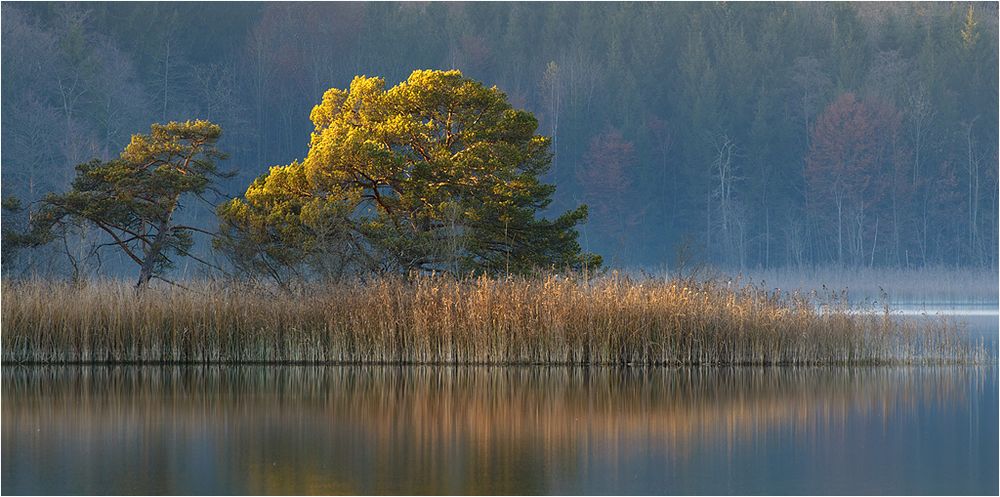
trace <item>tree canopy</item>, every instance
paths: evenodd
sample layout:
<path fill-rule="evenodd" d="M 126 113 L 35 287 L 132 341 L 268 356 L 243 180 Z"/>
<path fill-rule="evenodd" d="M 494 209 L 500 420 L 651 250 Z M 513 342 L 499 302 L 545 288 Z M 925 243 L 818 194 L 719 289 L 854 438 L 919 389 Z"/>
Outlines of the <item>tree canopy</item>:
<path fill-rule="evenodd" d="M 192 234 L 202 229 L 173 223 L 174 212 L 181 208 L 183 195 L 189 194 L 199 197 L 213 188 L 213 182 L 224 175 L 217 170 L 215 160 L 225 156 L 214 146 L 222 132 L 219 126 L 208 121 L 199 120 L 180 123 L 153 124 L 149 135 L 135 134 L 117 159 L 106 161 L 95 159 L 77 166 L 77 174 L 69 191 L 61 194 L 49 194 L 41 202 L 41 207 L 32 219 L 30 238 L 35 245 L 51 241 L 57 227 L 71 221 L 81 221 L 106 233 L 112 241 L 92 248 L 96 252 L 105 247 L 114 247 L 121 251 L 139 267 L 138 289 L 144 288 L 152 278 L 159 277 L 173 265 L 175 257 L 195 257 L 189 251 L 193 243 Z"/>
<path fill-rule="evenodd" d="M 600 257 L 580 252 L 575 226 L 587 217 L 584 205 L 549 220 L 538 215 L 549 205 L 555 187 L 538 180 L 551 164 L 550 138 L 536 134 L 538 122 L 530 112 L 513 108 L 503 92 L 463 76 L 460 71 L 417 70 L 404 82 L 387 90 L 383 78 L 357 76 L 346 90 L 330 88 L 310 114 L 314 127 L 306 159 L 275 167 L 252 183 L 243 197 L 220 206 L 221 230 L 217 244 L 240 268 L 281 278 L 281 274 L 311 268 L 328 277 L 356 271 L 379 272 L 438 271 L 455 273 L 522 274 L 539 268 L 576 269 L 599 266 Z"/>

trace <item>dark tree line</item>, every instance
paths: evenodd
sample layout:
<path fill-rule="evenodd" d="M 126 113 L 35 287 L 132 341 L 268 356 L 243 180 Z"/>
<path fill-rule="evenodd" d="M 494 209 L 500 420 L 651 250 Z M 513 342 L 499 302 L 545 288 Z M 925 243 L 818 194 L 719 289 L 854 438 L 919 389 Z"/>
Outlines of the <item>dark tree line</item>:
<path fill-rule="evenodd" d="M 380 75 L 392 86 L 419 68 L 453 69 L 505 91 L 512 105 L 535 113 L 555 155 L 545 181 L 558 185 L 551 211 L 561 212 L 587 202 L 592 216 L 580 232 L 583 249 L 603 254 L 610 265 L 662 267 L 687 246 L 710 262 L 733 268 L 792 265 L 903 266 L 946 265 L 997 266 L 997 8 L 995 3 L 722 4 L 566 3 L 282 3 L 6 4 L 2 6 L 2 194 L 27 204 L 69 186 L 78 164 L 113 157 L 152 122 L 201 118 L 220 124 L 225 131 L 218 146 L 231 154 L 225 167 L 239 173 L 224 186 L 233 197 L 270 166 L 306 157 L 311 111 L 329 87 L 346 88 L 355 74 Z M 64 271 L 71 265 L 106 270 L 129 261 L 91 260 L 89 247 L 108 241 L 90 227 L 66 223 L 49 254 L 23 253 L 4 268 Z M 217 225 L 212 207 L 185 211 L 183 224 L 211 229 Z M 4 225 L 22 223 L 16 214 L 6 213 Z M 193 250 L 207 254 L 211 244 L 199 243 Z"/>

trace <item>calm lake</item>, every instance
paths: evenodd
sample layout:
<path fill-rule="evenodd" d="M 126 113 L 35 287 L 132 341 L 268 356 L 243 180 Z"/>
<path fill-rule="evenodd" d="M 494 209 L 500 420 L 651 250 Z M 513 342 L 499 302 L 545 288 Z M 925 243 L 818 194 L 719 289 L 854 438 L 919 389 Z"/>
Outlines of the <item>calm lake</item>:
<path fill-rule="evenodd" d="M 998 387 L 996 367 L 584 369 L 574 368 L 228 366 L 148 367 L 2 367 L 2 493 L 6 494 L 162 494 L 456 493 L 481 494 L 996 494 L 998 490 Z M 996 342 L 996 315 L 968 317 L 970 333 Z"/>

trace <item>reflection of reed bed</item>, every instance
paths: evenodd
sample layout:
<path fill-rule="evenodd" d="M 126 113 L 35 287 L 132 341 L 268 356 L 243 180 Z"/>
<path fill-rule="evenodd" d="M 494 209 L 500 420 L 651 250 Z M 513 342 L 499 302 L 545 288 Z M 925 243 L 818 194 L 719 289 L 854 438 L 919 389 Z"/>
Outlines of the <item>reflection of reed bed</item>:
<path fill-rule="evenodd" d="M 845 305 L 818 311 L 810 300 L 750 287 L 731 288 L 713 283 L 667 282 L 610 277 L 588 282 L 556 277 L 500 280 L 483 278 L 457 281 L 444 278 L 420 277 L 410 282 L 391 278 L 363 284 L 344 284 L 274 295 L 261 291 L 199 283 L 192 290 L 165 288 L 135 296 L 127 284 L 107 282 L 78 287 L 52 282 L 3 282 L 3 361 L 46 363 L 81 362 L 228 363 L 255 362 L 542 364 L 752 365 L 969 363 L 992 360 L 982 344 L 971 344 L 955 325 L 941 322 L 921 325 L 892 319 L 887 315 L 849 314 Z"/>
<path fill-rule="evenodd" d="M 544 474 L 556 468 L 577 472 L 589 458 L 620 462 L 650 451 L 663 451 L 679 459 L 707 444 L 735 445 L 779 431 L 809 440 L 836 437 L 853 420 L 864 418 L 892 421 L 932 404 L 944 409 L 967 409 L 970 388 L 984 389 L 996 369 L 959 367 L 883 368 L 645 368 L 345 367 L 191 366 L 179 367 L 4 367 L 2 381 L 4 449 L 71 442 L 83 447 L 131 447 L 133 460 L 87 462 L 101 464 L 159 468 L 158 457 L 189 457 L 184 446 L 219 465 L 213 471 L 251 482 L 252 493 L 392 493 L 392 488 L 372 489 L 380 468 L 388 468 L 412 489 L 440 493 L 452 487 L 457 494 L 525 490 L 524 479 L 538 478 L 532 493 L 544 491 Z M 170 475 L 153 470 L 153 476 L 169 484 Z"/>
<path fill-rule="evenodd" d="M 447 424 L 490 436 L 506 437 L 534 430 L 571 433 L 581 426 L 568 420 L 584 420 L 588 426 L 619 430 L 650 429 L 661 435 L 698 432 L 724 423 L 744 430 L 757 424 L 812 423 L 818 419 L 837 420 L 851 413 L 884 415 L 892 410 L 911 410 L 919 403 L 965 403 L 970 388 L 984 388 L 987 376 L 996 374 L 993 367 L 791 368 L 697 368 L 609 369 L 458 367 L 323 367 L 211 366 L 189 367 L 5 367 L 2 379 L 5 422 L 8 414 L 35 416 L 62 412 L 69 418 L 92 415 L 83 425 L 132 411 L 155 426 L 158 417 L 190 416 L 210 418 L 221 410 L 281 418 L 299 413 L 359 421 L 377 431 L 390 431 L 401 424 L 416 430 Z"/>

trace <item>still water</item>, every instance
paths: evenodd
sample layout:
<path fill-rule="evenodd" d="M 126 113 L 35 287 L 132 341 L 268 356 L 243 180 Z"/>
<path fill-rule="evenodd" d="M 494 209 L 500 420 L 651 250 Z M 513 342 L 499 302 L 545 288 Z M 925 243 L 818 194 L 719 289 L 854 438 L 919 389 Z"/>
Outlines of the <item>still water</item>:
<path fill-rule="evenodd" d="M 219 366 L 196 367 L 2 367 L 2 493 L 7 494 L 192 494 L 424 493 L 583 494 L 996 494 L 998 490 L 998 388 L 996 367 L 596 369 L 563 368 Z M 996 319 L 983 324 L 995 331 Z"/>

